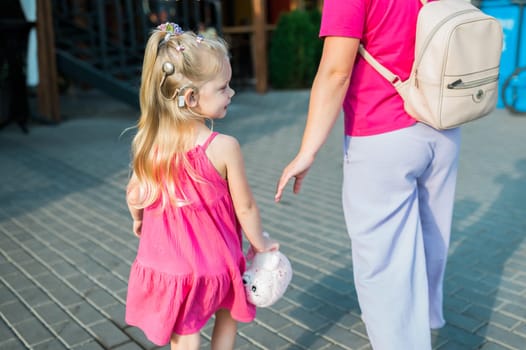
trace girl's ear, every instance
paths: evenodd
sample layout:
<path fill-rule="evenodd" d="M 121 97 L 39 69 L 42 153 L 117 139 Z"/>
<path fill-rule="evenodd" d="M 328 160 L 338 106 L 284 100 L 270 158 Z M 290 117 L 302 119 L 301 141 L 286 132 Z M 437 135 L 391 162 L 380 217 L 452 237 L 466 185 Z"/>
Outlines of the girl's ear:
<path fill-rule="evenodd" d="M 196 107 L 198 103 L 198 99 L 197 92 L 192 88 L 186 88 L 183 95 L 184 97 L 184 101 L 187 107 L 193 108 Z"/>

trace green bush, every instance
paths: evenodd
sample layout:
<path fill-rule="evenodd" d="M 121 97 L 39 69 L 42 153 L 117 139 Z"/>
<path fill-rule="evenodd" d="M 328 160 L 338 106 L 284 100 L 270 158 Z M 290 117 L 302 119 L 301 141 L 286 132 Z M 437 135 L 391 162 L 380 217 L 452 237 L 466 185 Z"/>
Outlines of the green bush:
<path fill-rule="evenodd" d="M 306 88 L 310 87 L 314 78 L 321 55 L 322 47 L 322 41 L 318 37 L 321 15 L 319 10 L 303 11 L 305 10 L 294 10 L 280 16 L 276 28 L 271 37 L 269 55 L 269 74 L 270 82 L 273 87 L 278 89 L 293 88 Z"/>

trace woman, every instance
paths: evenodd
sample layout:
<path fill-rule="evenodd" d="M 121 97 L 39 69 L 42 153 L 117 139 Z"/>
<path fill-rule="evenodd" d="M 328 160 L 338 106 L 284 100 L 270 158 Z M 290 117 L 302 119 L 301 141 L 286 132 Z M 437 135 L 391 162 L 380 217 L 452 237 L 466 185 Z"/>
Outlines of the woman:
<path fill-rule="evenodd" d="M 412 67 L 417 14 L 422 5 L 419 1 L 375 0 L 324 0 L 320 36 L 324 38 L 323 53 L 312 88 L 308 116 L 300 149 L 295 158 L 286 166 L 278 183 L 275 200 L 279 202 L 288 181 L 294 177 L 294 194 L 299 192 L 303 181 L 319 150 L 325 142 L 343 107 L 345 127 L 342 201 L 347 228 L 352 244 L 353 272 L 361 311 L 372 346 L 376 350 L 422 350 L 431 349 L 430 329 L 444 326 L 442 289 L 449 243 L 460 140 L 460 129 L 439 131 L 416 121 L 405 112 L 402 100 L 390 83 L 381 76 L 357 53 L 360 42 L 381 63 L 405 81 Z"/>

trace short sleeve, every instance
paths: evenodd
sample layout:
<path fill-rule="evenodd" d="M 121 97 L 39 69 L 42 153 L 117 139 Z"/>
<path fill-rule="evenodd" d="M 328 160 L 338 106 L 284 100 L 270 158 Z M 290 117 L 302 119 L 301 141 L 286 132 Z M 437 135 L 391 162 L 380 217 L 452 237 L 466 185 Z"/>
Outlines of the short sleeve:
<path fill-rule="evenodd" d="M 366 0 L 325 0 L 323 6 L 322 17 L 319 37 L 334 36 L 338 36 L 358 38 L 361 39 L 363 35 L 366 15 Z"/>

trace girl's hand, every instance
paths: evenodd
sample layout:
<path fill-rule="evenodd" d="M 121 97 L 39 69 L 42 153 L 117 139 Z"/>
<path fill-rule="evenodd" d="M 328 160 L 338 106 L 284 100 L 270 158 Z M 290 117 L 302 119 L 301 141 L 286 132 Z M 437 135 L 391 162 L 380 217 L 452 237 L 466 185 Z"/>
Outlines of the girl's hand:
<path fill-rule="evenodd" d="M 133 230 L 134 234 L 138 237 L 140 237 L 142 228 L 142 220 L 134 220 L 133 223 Z"/>
<path fill-rule="evenodd" d="M 247 260 L 252 260 L 254 257 L 256 253 L 260 253 L 279 250 L 279 243 L 275 240 L 270 238 L 268 234 L 269 233 L 264 232 L 263 235 L 263 247 L 262 249 L 258 249 L 253 245 L 251 244 L 247 252 L 246 256 Z"/>
<path fill-rule="evenodd" d="M 262 250 L 259 250 L 254 248 L 255 252 L 263 252 L 274 251 L 279 250 L 279 242 L 271 238 L 267 235 L 265 235 L 263 236 L 264 240 L 264 246 Z"/>
<path fill-rule="evenodd" d="M 279 243 L 275 240 L 271 238 L 267 232 L 263 232 L 262 235 L 263 241 L 263 245 L 264 246 L 259 249 L 252 245 L 251 246 L 253 253 L 259 253 L 279 250 Z"/>

